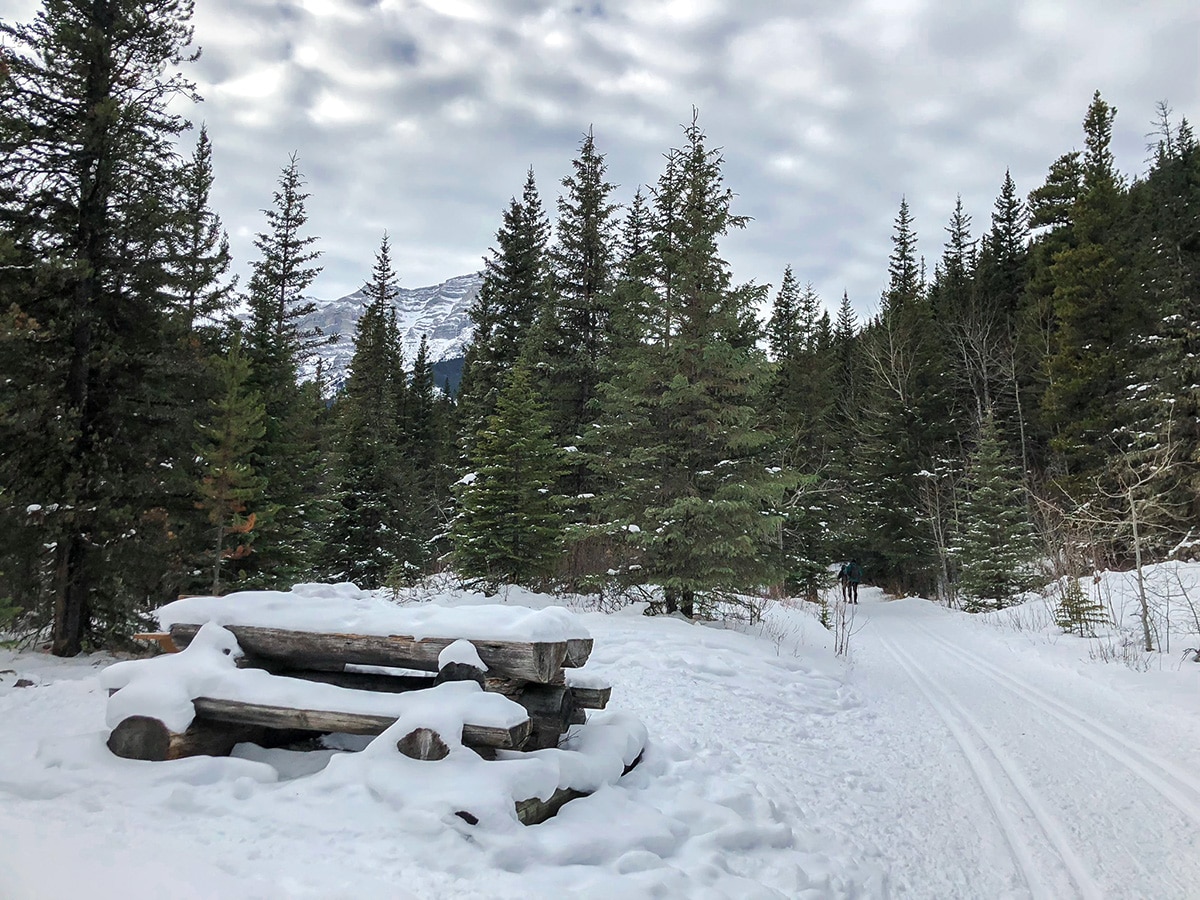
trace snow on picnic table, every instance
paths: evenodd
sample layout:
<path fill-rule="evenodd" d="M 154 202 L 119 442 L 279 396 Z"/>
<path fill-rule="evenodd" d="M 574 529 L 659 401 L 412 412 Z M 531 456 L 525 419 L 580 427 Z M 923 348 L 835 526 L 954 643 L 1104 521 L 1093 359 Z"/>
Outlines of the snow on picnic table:
<path fill-rule="evenodd" d="M 777 606 L 755 636 L 663 617 L 576 613 L 597 641 L 585 672 L 608 678 L 614 688 L 610 707 L 643 720 L 651 737 L 642 764 L 617 783 L 564 807 L 556 818 L 532 828 L 476 828 L 435 816 L 398 813 L 385 794 L 396 787 L 348 777 L 312 777 L 334 752 L 292 753 L 243 747 L 236 758 L 143 763 L 113 758 L 104 747 L 104 697 L 95 660 L 57 661 L 35 654 L 1 656 L 0 723 L 0 895 L 4 900 L 159 897 L 236 898 L 491 898 L 524 897 L 849 898 L 1193 897 L 1200 880 L 1200 666 L 1138 672 L 1089 660 L 1086 641 L 1043 631 L 1012 631 L 918 600 L 886 601 L 875 589 L 862 589 L 850 665 L 830 654 L 828 637 L 807 610 Z M 37 686 L 14 689 L 18 675 Z"/>
<path fill-rule="evenodd" d="M 244 591 L 222 597 L 200 596 L 179 599 L 155 611 L 163 629 L 179 623 L 198 625 L 211 622 L 224 626 L 252 626 L 327 633 L 352 633 L 377 636 L 402 635 L 421 640 L 427 638 L 459 638 L 470 640 L 552 642 L 591 637 L 577 616 L 568 610 L 552 605 L 539 608 L 491 603 L 479 594 L 467 593 L 457 599 L 470 605 L 451 608 L 433 603 L 402 607 L 387 601 L 381 594 L 361 590 L 352 584 L 299 584 L 290 591 Z"/>

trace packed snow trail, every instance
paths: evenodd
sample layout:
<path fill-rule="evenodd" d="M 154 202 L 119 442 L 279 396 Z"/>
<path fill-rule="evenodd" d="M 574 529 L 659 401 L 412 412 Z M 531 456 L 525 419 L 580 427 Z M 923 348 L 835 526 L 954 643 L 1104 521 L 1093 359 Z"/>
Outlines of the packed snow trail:
<path fill-rule="evenodd" d="M 1197 703 L 1173 707 L 1172 698 L 1134 697 L 1096 682 L 1103 666 L 1072 664 L 1086 643 L 1064 635 L 1062 644 L 1037 647 L 1031 637 L 1004 630 L 920 600 L 884 601 L 878 591 L 864 591 L 855 622 L 853 683 L 868 700 L 866 710 L 893 742 L 862 740 L 859 758 L 876 757 L 875 770 L 898 779 L 878 786 L 881 803 L 864 820 L 881 850 L 898 863 L 889 871 L 896 895 L 927 896 L 1067 898 L 1120 897 L 1191 898 L 1200 890 L 1200 794 Z M 873 822 L 903 817 L 907 803 L 912 830 L 872 827 Z M 936 865 L 922 856 L 936 853 Z"/>

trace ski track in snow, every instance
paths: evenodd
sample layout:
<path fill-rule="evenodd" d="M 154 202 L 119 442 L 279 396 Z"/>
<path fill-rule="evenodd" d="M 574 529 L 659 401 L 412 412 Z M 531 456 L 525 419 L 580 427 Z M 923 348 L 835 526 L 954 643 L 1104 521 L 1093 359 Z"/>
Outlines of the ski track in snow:
<path fill-rule="evenodd" d="M 970 810 L 974 835 L 955 835 L 935 821 L 917 822 L 931 841 L 959 841 L 934 877 L 949 880 L 949 887 L 933 888 L 928 868 L 907 861 L 895 874 L 899 893 L 919 897 L 1115 897 L 1193 900 L 1200 895 L 1200 780 L 1196 776 L 1198 723 L 1190 689 L 1164 703 L 1153 694 L 1154 676 L 1081 661 L 1090 646 L 1079 638 L 1018 634 L 916 600 L 865 605 L 853 680 L 871 694 L 894 735 L 905 734 L 899 717 L 910 716 L 909 732 L 920 727 L 949 736 L 949 742 L 929 737 L 942 753 L 907 776 L 911 791 L 925 781 L 930 791 L 953 779 L 953 800 Z M 997 853 L 988 828 L 999 834 L 1007 860 Z M 969 780 L 950 775 L 959 765 L 965 759 Z M 893 844 L 894 852 L 908 857 L 914 850 Z M 880 835 L 886 846 L 896 836 Z"/>
<path fill-rule="evenodd" d="M 1020 798 L 1047 839 L 1053 845 L 1076 887 L 1078 895 L 1092 900 L 1102 895 L 1068 840 L 1064 828 L 1048 810 L 1046 802 L 1029 785 L 1014 763 L 966 710 L 947 693 L 938 688 L 930 676 L 911 655 L 901 650 L 891 640 L 883 640 L 882 644 L 916 685 L 943 721 L 966 758 L 1010 847 L 1031 895 L 1036 900 L 1049 900 L 1065 896 L 1059 885 L 1049 886 L 1056 880 L 1053 873 L 1044 873 L 1030 850 L 1031 828 L 1026 825 L 1028 818 L 1015 816 L 1010 809 L 1012 792 Z M 1011 787 L 1005 790 L 996 769 Z M 992 757 L 992 765 L 987 762 L 985 755 Z"/>
<path fill-rule="evenodd" d="M 950 642 L 926 629 L 922 629 L 933 640 L 965 664 L 992 679 L 995 683 L 1034 705 L 1079 735 L 1142 779 L 1195 824 L 1200 827 L 1200 780 L 1159 757 L 1151 750 L 1127 738 L 1108 726 L 1054 698 L 1020 678 L 989 663 L 966 654 Z"/>

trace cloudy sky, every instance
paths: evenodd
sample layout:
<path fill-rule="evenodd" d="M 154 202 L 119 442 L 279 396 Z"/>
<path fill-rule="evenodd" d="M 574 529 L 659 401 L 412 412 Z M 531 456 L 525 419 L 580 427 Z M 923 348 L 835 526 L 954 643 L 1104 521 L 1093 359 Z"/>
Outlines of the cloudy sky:
<path fill-rule="evenodd" d="M 712 145 L 723 148 L 727 183 L 738 195 L 736 210 L 754 220 L 723 246 L 737 280 L 777 283 L 786 264 L 834 307 L 845 289 L 860 313 L 874 310 L 885 283 L 890 231 L 903 194 L 914 214 L 921 251 L 931 263 L 939 256 L 957 193 L 981 232 L 1007 167 L 1023 194 L 1039 184 L 1053 158 L 1082 144 L 1080 123 L 1095 89 L 1118 109 L 1113 142 L 1119 165 L 1131 177 L 1144 172 L 1147 140 L 1160 99 L 1191 121 L 1200 121 L 1200 4 L 1190 0 L 811 0 L 196 0 L 195 33 L 203 58 L 189 69 L 206 101 L 188 115 L 209 125 L 217 178 L 213 201 L 230 233 L 240 271 L 246 270 L 278 172 L 294 150 L 309 183 L 310 230 L 319 237 L 325 269 L 312 290 L 319 297 L 339 297 L 362 284 L 383 230 L 389 231 L 402 284 L 412 288 L 476 270 L 493 241 L 502 211 L 532 166 L 549 210 L 585 131 L 591 126 L 622 203 L 661 173 L 663 152 L 679 144 L 694 105 Z M 0 18 L 24 19 L 38 6 L 32 0 L 0 0 Z"/>

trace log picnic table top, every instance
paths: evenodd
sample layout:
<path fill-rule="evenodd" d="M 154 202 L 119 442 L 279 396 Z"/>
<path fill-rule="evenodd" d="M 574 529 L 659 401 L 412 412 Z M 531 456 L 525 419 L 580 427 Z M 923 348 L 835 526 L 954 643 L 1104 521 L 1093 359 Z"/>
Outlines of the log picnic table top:
<path fill-rule="evenodd" d="M 363 665 L 437 672 L 441 668 L 439 658 L 443 650 L 458 639 L 439 637 L 415 638 L 411 636 L 316 632 L 245 625 L 227 625 L 251 661 L 260 660 L 297 669 L 340 671 L 347 665 Z M 470 640 L 490 674 L 515 680 L 543 684 L 562 683 L 564 668 L 577 668 L 585 664 L 593 648 L 592 638 L 574 638 L 561 641 Z M 201 625 L 178 622 L 169 628 L 169 639 L 177 649 L 185 649 L 195 637 Z"/>

